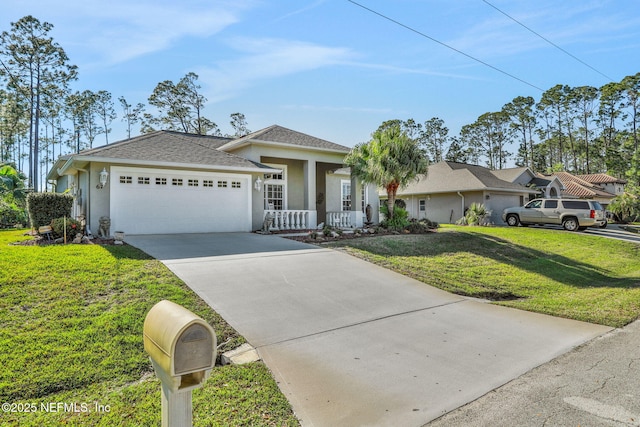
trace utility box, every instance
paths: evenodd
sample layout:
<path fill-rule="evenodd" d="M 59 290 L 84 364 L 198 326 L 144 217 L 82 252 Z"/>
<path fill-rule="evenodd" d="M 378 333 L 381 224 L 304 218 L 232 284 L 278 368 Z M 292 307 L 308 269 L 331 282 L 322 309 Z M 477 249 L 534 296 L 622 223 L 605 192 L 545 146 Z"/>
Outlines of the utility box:
<path fill-rule="evenodd" d="M 162 396 L 163 426 L 191 426 L 191 390 L 202 385 L 215 365 L 216 355 L 216 336 L 212 327 L 201 318 L 183 307 L 168 300 L 163 300 L 156 304 L 148 313 L 145 319 L 143 330 L 144 349 L 149 355 L 156 374 L 162 382 L 163 391 Z"/>

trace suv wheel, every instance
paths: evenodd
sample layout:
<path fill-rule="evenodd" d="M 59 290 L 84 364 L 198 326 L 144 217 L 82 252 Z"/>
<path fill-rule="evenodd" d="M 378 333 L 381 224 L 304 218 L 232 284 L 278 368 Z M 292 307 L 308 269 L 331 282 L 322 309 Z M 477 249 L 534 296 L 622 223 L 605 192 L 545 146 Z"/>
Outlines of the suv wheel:
<path fill-rule="evenodd" d="M 507 216 L 506 221 L 509 226 L 516 226 L 519 224 L 519 220 L 517 215 L 513 214 L 511 214 Z"/>
<path fill-rule="evenodd" d="M 562 225 L 566 231 L 577 231 L 579 228 L 579 223 L 576 217 L 567 217 L 562 223 Z"/>

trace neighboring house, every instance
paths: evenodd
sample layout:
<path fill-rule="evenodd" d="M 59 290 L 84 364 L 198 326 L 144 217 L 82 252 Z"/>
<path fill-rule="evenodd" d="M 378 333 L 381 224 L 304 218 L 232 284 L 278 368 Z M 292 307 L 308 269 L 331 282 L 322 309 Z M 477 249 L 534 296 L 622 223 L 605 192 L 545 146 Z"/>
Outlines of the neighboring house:
<path fill-rule="evenodd" d="M 624 194 L 625 190 L 626 180 L 613 177 L 605 173 L 596 173 L 598 174 L 577 175 L 577 177 L 585 181 L 598 186 L 602 188 L 603 190 L 616 196 Z"/>
<path fill-rule="evenodd" d="M 441 223 L 454 223 L 463 216 L 472 203 L 483 203 L 491 213 L 490 222 L 502 225 L 501 213 L 505 207 L 520 206 L 544 192 L 551 194 L 559 194 L 561 188 L 558 180 L 540 180 L 527 168 L 517 168 L 498 171 L 493 171 L 480 166 L 461 163 L 443 161 L 430 166 L 426 176 L 422 175 L 419 179 L 398 191 L 397 198 L 404 200 L 410 217 L 419 219 L 426 218 Z M 382 192 L 380 197 L 386 197 L 386 193 Z"/>
<path fill-rule="evenodd" d="M 275 125 L 237 139 L 198 135 L 169 131 L 159 131 L 59 158 L 46 179 L 55 182 L 57 192 L 69 190 L 75 199 L 73 213 L 74 217 L 85 218 L 90 232 L 97 233 L 100 217 L 110 217 L 112 234 L 115 230 L 134 234 L 218 232 L 261 230 L 266 213 L 275 216 L 273 229 L 311 229 L 323 222 L 331 224 L 334 212 L 341 212 L 342 227 L 363 226 L 362 185 L 343 170 L 343 160 L 350 148 Z M 367 189 L 364 196 L 377 212 L 377 195 L 374 189 Z M 100 174 L 109 178 L 103 187 L 100 183 Z"/>
<path fill-rule="evenodd" d="M 562 197 L 569 198 L 575 198 L 592 199 L 598 201 L 605 207 L 609 205 L 612 199 L 616 196 L 624 193 L 625 180 L 618 179 L 604 173 L 583 175 L 576 175 L 566 172 L 557 172 L 552 175 L 561 180 L 565 188 L 562 193 Z M 544 176 L 548 179 L 552 176 Z"/>

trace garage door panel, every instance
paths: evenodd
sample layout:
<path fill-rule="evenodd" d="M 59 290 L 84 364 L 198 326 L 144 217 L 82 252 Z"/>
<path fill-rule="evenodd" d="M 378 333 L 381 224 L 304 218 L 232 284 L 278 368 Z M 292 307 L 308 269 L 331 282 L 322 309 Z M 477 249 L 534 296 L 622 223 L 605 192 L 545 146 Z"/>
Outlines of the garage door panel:
<path fill-rule="evenodd" d="M 250 210 L 250 176 L 227 174 L 186 171 L 175 171 L 112 167 L 111 206 L 112 230 L 118 229 L 130 234 L 179 233 L 245 231 L 250 231 L 251 225 Z M 158 184 L 156 178 L 165 178 L 166 185 Z M 181 179 L 182 185 L 171 185 L 174 179 Z M 138 180 L 138 177 L 149 177 L 148 184 L 143 184 L 146 180 Z M 218 187 L 218 182 L 225 183 L 227 187 Z M 120 176 L 133 178 L 121 180 Z"/>

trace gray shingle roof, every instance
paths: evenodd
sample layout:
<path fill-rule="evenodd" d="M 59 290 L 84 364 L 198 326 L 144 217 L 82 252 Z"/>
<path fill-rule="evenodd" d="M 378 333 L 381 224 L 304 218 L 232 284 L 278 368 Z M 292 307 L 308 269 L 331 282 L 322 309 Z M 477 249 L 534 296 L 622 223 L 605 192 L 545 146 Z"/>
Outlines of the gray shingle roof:
<path fill-rule="evenodd" d="M 428 172 L 427 176 L 421 176 L 419 181 L 412 183 L 407 187 L 398 191 L 398 195 L 444 193 L 462 191 L 501 190 L 527 192 L 534 192 L 534 190 L 529 189 L 521 185 L 505 181 L 494 175 L 491 170 L 480 166 L 472 165 L 461 163 L 443 161 L 430 166 Z"/>
<path fill-rule="evenodd" d="M 217 149 L 231 140 L 227 138 L 191 134 L 169 131 L 156 131 L 151 133 L 100 147 L 83 151 L 77 155 L 84 157 L 90 157 L 116 159 L 150 162 L 159 162 L 242 168 L 254 168 L 258 165 L 242 157 L 221 151 Z"/>
<path fill-rule="evenodd" d="M 350 148 L 328 141 L 299 132 L 288 129 L 278 125 L 273 125 L 264 129 L 252 133 L 228 143 L 221 147 L 222 150 L 230 150 L 236 147 L 253 142 L 263 142 L 279 144 L 286 144 L 294 146 L 343 152 L 348 153 Z"/>
<path fill-rule="evenodd" d="M 523 174 L 528 168 L 526 167 L 515 167 L 517 168 L 512 168 L 496 170 L 492 170 L 491 172 L 500 179 L 509 182 L 513 182 Z"/>

